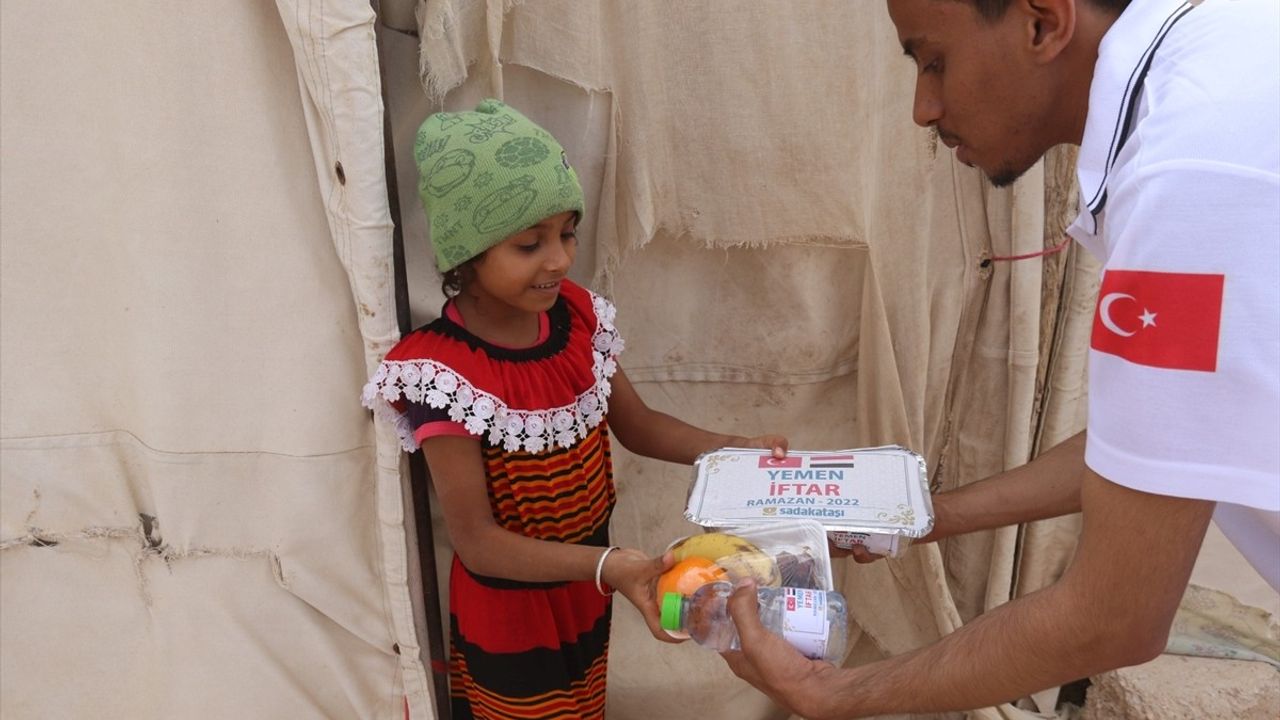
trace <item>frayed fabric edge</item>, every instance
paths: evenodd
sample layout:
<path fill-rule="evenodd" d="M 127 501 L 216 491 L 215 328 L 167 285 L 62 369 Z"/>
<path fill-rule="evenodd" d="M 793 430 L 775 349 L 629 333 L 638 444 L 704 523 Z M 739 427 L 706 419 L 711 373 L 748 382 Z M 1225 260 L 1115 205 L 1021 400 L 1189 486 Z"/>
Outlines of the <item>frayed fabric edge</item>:
<path fill-rule="evenodd" d="M 441 103 L 449 92 L 464 83 L 474 62 L 467 59 L 459 35 L 459 15 L 454 0 L 440 0 L 436 2 L 420 2 L 414 12 L 419 28 L 419 79 L 430 100 L 435 103 Z M 502 0 L 502 12 L 504 16 L 517 6 L 523 4 L 524 0 Z M 486 10 L 490 0 L 478 0 Z"/>

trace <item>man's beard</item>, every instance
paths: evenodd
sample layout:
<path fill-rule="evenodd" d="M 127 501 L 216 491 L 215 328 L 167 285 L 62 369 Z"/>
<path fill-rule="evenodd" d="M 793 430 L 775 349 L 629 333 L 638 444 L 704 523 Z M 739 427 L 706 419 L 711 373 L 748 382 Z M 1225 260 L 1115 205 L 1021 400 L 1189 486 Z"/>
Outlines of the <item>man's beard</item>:
<path fill-rule="evenodd" d="M 995 188 L 1002 188 L 1010 186 L 1026 172 L 1030 167 L 1018 170 L 1007 167 L 987 176 L 988 180 Z"/>

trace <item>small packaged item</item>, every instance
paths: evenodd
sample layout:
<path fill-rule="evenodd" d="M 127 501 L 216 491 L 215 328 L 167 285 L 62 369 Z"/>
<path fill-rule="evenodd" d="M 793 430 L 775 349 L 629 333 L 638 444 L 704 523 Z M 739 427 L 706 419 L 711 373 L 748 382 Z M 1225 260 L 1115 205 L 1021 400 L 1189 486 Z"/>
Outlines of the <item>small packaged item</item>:
<path fill-rule="evenodd" d="M 811 520 L 785 520 L 772 523 L 759 523 L 701 533 L 678 539 L 666 549 L 674 555 L 675 564 L 658 578 L 657 589 L 663 628 L 674 637 L 692 637 L 697 643 L 719 650 L 737 649 L 738 637 L 725 604 L 737 580 L 748 579 L 755 581 L 762 623 L 808 656 L 836 661 L 843 656 L 847 633 L 847 612 L 843 596 L 835 592 L 826 533 L 821 524 Z"/>
<path fill-rule="evenodd" d="M 781 637 L 807 657 L 837 663 L 843 660 L 848 641 L 848 614 L 846 599 L 839 592 L 785 587 L 757 587 L 758 610 L 762 625 L 769 631 Z M 690 637 L 698 644 L 720 652 L 740 649 L 740 641 L 734 622 L 728 611 L 727 602 L 733 591 L 733 584 L 720 580 L 703 585 L 687 596 L 672 592 L 661 595 L 661 626 L 675 637 Z"/>
<path fill-rule="evenodd" d="M 749 578 L 761 587 L 788 587 L 831 591 L 834 585 L 829 551 L 823 526 L 813 520 L 786 520 L 773 523 L 757 523 L 696 534 L 675 540 L 667 549 L 673 553 L 676 564 L 659 578 L 659 593 L 674 590 L 688 596 L 702 584 L 718 580 L 736 581 Z"/>
<path fill-rule="evenodd" d="M 872 553 L 898 557 L 912 541 L 925 535 L 933 528 L 933 514 L 923 457 L 897 445 L 835 451 L 789 451 L 785 458 L 774 458 L 768 450 L 727 448 L 702 454 L 695 463 L 695 477 L 690 489 L 685 518 L 706 528 L 741 527 L 750 523 L 777 523 L 807 518 L 816 521 L 826 530 L 833 545 L 847 549 L 862 544 Z"/>

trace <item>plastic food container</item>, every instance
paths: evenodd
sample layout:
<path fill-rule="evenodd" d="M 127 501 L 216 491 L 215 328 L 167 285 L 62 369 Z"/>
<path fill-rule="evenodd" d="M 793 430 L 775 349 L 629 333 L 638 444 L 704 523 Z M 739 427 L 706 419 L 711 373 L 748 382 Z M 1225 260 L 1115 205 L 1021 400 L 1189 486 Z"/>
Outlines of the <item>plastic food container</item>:
<path fill-rule="evenodd" d="M 724 569 L 730 582 L 751 576 L 762 588 L 783 586 L 829 591 L 834 590 L 833 573 L 824 527 L 818 522 L 807 519 L 787 519 L 783 521 L 720 526 L 708 532 L 679 538 L 665 549 L 674 552 L 677 562 L 690 555 L 702 557 Z"/>
<path fill-rule="evenodd" d="M 862 545 L 875 554 L 899 556 L 912 541 L 927 534 L 934 524 L 924 458 L 898 445 L 834 451 L 789 451 L 786 458 L 774 458 L 767 450 L 726 448 L 702 454 L 694 464 L 695 472 L 684 517 L 705 528 L 739 527 L 749 524 L 805 519 L 819 522 L 834 546 L 846 548 Z"/>

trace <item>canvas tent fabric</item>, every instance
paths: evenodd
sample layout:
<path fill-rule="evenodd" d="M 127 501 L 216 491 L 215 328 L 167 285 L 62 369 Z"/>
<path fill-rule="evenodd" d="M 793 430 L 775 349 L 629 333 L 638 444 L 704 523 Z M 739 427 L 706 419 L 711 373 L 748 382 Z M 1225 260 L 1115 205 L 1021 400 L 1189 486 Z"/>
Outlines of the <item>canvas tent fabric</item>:
<path fill-rule="evenodd" d="M 406 695 L 420 718 L 431 714 L 411 603 L 399 462 L 357 401 L 371 358 L 396 335 L 390 285 L 390 231 L 382 155 L 382 121 L 373 11 L 367 3 L 238 2 L 182 7 L 138 0 L 124 3 L 6 2 L 0 12 L 2 166 L 0 384 L 0 713 L 7 717 L 291 717 L 389 718 L 402 716 Z"/>

